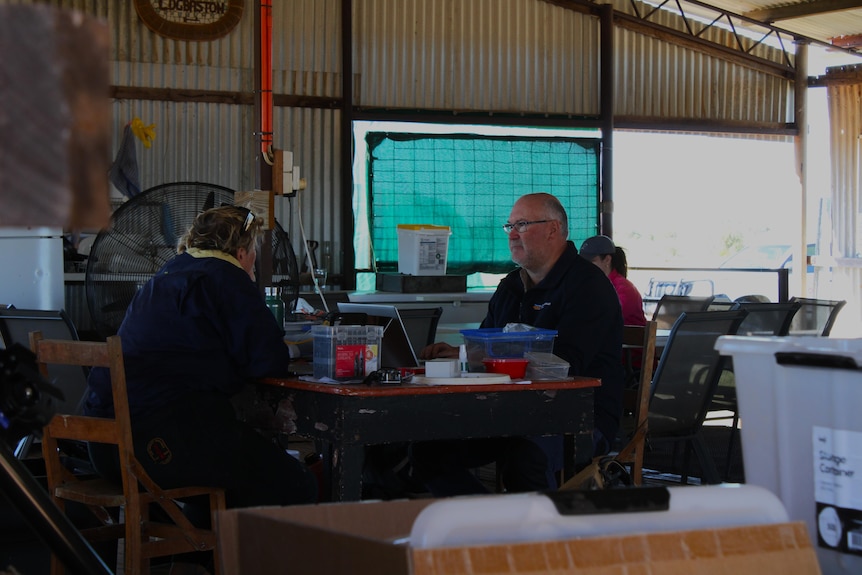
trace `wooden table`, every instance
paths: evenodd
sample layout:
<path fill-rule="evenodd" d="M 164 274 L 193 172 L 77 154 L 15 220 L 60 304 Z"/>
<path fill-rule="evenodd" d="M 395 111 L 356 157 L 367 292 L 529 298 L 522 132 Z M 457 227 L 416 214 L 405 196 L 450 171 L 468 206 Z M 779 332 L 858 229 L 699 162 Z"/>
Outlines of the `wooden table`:
<path fill-rule="evenodd" d="M 586 463 L 592 453 L 593 391 L 601 382 L 593 378 L 576 378 L 570 381 L 548 381 L 529 383 L 430 386 L 409 384 L 379 386 L 324 384 L 287 378 L 263 380 L 255 385 L 256 398 L 277 409 L 281 416 L 278 431 L 294 433 L 311 438 L 323 448 L 326 479 L 333 501 L 353 501 L 361 499 L 365 446 L 395 442 L 492 437 L 540 435 L 567 435 L 574 438 L 575 454 L 567 464 Z"/>

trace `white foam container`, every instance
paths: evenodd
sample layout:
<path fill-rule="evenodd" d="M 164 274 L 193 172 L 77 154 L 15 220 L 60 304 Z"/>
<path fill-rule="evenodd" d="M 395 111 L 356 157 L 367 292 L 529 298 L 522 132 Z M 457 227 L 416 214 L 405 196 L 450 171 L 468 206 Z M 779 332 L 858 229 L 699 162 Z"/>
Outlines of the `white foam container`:
<path fill-rule="evenodd" d="M 725 485 L 669 487 L 669 510 L 653 511 L 561 515 L 550 498 L 540 493 L 528 493 L 455 497 L 438 500 L 421 511 L 414 522 L 410 537 L 410 545 L 415 548 L 426 548 L 599 537 L 614 535 L 783 523 L 788 521 L 788 513 L 777 497 L 764 488 L 746 485 L 724 484 Z"/>
<path fill-rule="evenodd" d="M 451 233 L 449 226 L 439 226 L 427 224 L 399 224 L 397 228 L 398 244 L 398 271 L 402 274 L 418 276 L 437 275 L 445 275 L 448 261 L 448 244 Z"/>
<path fill-rule="evenodd" d="M 842 512 L 843 519 L 832 522 L 826 512 L 831 505 L 822 505 L 825 499 L 832 498 L 836 508 L 851 507 L 848 513 L 862 515 L 862 457 L 849 456 L 844 466 L 856 466 L 855 478 L 836 480 L 824 473 L 822 453 L 862 454 L 862 442 L 854 441 L 862 436 L 862 371 L 828 366 L 840 360 L 850 358 L 862 366 L 862 339 L 836 339 L 817 337 L 771 337 L 721 336 L 715 346 L 721 354 L 732 357 L 741 423 L 741 432 L 746 483 L 767 488 L 780 498 L 792 519 L 805 521 L 824 575 L 862 574 L 862 556 L 824 546 L 828 537 L 835 545 L 842 536 L 848 542 L 857 523 Z M 778 354 L 793 353 L 802 364 L 781 366 L 776 358 Z M 815 461 L 815 429 L 817 433 L 818 457 Z M 818 538 L 818 527 L 822 527 L 827 536 Z M 817 501 L 821 501 L 822 513 L 818 514 Z"/>

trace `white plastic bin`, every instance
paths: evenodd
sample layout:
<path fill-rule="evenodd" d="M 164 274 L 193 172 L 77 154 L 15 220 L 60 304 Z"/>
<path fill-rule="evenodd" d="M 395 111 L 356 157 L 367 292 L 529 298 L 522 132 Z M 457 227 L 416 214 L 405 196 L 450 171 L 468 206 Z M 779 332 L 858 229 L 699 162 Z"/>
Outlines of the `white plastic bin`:
<path fill-rule="evenodd" d="M 795 337 L 771 338 L 724 336 L 717 341 L 716 350 L 733 359 L 740 418 L 746 483 L 765 487 L 781 498 L 792 520 L 805 520 L 824 575 L 862 574 L 862 368 L 862 339 L 834 339 L 818 337 Z"/>
<path fill-rule="evenodd" d="M 446 275 L 448 256 L 448 244 L 451 233 L 449 226 L 440 226 L 428 224 L 399 224 L 397 228 L 398 244 L 398 269 L 401 274 L 418 276 L 431 275 Z"/>

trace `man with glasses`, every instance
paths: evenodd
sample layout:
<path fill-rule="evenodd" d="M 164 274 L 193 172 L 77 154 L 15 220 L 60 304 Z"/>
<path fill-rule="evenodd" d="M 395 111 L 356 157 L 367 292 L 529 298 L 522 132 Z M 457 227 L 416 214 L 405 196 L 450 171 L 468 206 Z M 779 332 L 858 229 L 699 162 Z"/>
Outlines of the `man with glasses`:
<path fill-rule="evenodd" d="M 503 228 L 507 235 L 512 260 L 520 266 L 503 279 L 491 299 L 482 328 L 503 327 L 512 322 L 558 331 L 553 353 L 570 363 L 570 375 L 602 378 L 602 385 L 595 391 L 594 414 L 594 456 L 607 453 L 618 429 L 621 415 L 624 372 L 620 362 L 623 320 L 619 300 L 611 283 L 602 271 L 578 255 L 577 249 L 568 238 L 568 217 L 559 200 L 546 192 L 524 195 L 516 201 Z M 414 473 L 434 495 L 441 496 L 483 492 L 485 488 L 468 469 L 496 461 L 500 467 L 506 491 L 530 491 L 556 487 L 555 472 L 562 467 L 562 438 L 541 437 L 418 443 L 412 446 Z M 439 341 L 421 352 L 422 358 L 457 357 L 458 349 Z"/>

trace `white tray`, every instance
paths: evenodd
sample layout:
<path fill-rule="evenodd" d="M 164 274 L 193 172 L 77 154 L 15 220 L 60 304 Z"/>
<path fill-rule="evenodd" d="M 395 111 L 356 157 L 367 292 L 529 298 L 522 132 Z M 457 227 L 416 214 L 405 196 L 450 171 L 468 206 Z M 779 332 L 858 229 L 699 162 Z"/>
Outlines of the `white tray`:
<path fill-rule="evenodd" d="M 471 385 L 494 384 L 505 384 L 513 382 L 507 374 L 481 373 L 465 373 L 461 377 L 445 378 L 431 378 L 420 375 L 414 375 L 410 383 L 422 385 Z"/>

